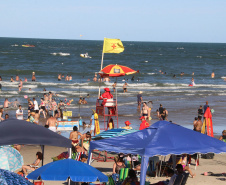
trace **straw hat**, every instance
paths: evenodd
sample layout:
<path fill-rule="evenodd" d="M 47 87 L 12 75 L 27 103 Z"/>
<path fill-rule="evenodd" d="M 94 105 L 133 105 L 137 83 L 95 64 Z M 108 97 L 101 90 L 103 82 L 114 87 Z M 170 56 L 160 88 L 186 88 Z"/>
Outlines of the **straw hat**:
<path fill-rule="evenodd" d="M 139 94 L 142 94 L 144 92 L 140 91 Z"/>
<path fill-rule="evenodd" d="M 97 112 L 93 109 L 90 109 L 94 112 L 92 113 L 95 114 Z"/>

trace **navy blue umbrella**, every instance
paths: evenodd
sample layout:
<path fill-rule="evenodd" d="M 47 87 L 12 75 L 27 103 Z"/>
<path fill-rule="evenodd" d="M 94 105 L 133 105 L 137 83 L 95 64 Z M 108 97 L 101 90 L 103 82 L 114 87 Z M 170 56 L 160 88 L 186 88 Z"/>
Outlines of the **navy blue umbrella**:
<path fill-rule="evenodd" d="M 32 183 L 27 180 L 23 177 L 13 172 L 11 172 L 7 170 L 0 169 L 0 184 L 3 185 L 33 185 Z"/>
<path fill-rule="evenodd" d="M 101 172 L 95 168 L 85 163 L 80 162 L 72 159 L 64 159 L 66 160 L 61 160 L 54 162 L 49 163 L 39 168 L 31 173 L 26 177 L 29 179 L 36 180 L 40 177 L 43 180 L 62 181 L 66 181 L 69 177 L 72 181 L 77 182 L 94 182 L 98 180 L 101 182 L 108 182 L 108 177 Z"/>

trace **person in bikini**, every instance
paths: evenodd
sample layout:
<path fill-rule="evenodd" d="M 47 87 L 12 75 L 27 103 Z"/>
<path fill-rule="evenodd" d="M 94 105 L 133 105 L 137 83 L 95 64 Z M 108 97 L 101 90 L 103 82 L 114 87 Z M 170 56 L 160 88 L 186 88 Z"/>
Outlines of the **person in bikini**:
<path fill-rule="evenodd" d="M 150 118 L 150 112 L 149 108 L 146 103 L 147 102 L 143 102 L 143 106 L 141 110 L 140 116 L 146 117 L 145 118 L 146 120 L 149 116 Z"/>
<path fill-rule="evenodd" d="M 69 139 L 72 140 L 72 144 L 74 148 L 75 147 L 76 150 L 77 146 L 79 146 L 79 141 L 83 135 L 79 132 L 78 133 L 78 129 L 76 125 L 75 127 L 74 125 L 73 130 L 70 134 Z M 78 137 L 78 136 L 80 136 L 79 140 Z"/>
<path fill-rule="evenodd" d="M 45 106 L 45 102 L 43 98 L 41 98 L 41 103 L 39 107 L 40 107 L 39 113 L 39 115 L 42 111 L 43 113 L 44 118 L 46 118 L 46 114 L 45 110 L 46 110 Z"/>

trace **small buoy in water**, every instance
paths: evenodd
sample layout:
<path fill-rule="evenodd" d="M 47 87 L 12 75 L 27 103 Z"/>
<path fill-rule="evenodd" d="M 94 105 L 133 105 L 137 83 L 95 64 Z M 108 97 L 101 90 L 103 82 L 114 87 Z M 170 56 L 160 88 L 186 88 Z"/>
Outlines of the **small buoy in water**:
<path fill-rule="evenodd" d="M 62 64 L 63 66 L 63 63 Z"/>

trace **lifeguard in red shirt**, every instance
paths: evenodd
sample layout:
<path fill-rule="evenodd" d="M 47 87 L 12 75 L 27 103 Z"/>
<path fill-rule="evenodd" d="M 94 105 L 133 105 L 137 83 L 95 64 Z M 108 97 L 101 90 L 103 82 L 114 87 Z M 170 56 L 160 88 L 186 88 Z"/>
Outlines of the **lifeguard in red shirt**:
<path fill-rule="evenodd" d="M 139 130 L 142 130 L 148 128 L 150 126 L 148 122 L 146 121 L 144 116 L 143 115 L 140 119 L 143 121 L 141 122 Z"/>
<path fill-rule="evenodd" d="M 110 89 L 108 88 L 104 88 L 105 92 L 99 97 L 99 99 L 103 99 L 103 101 L 102 105 L 105 105 L 107 101 L 107 99 L 112 99 L 113 97 L 114 96 L 110 93 Z"/>

